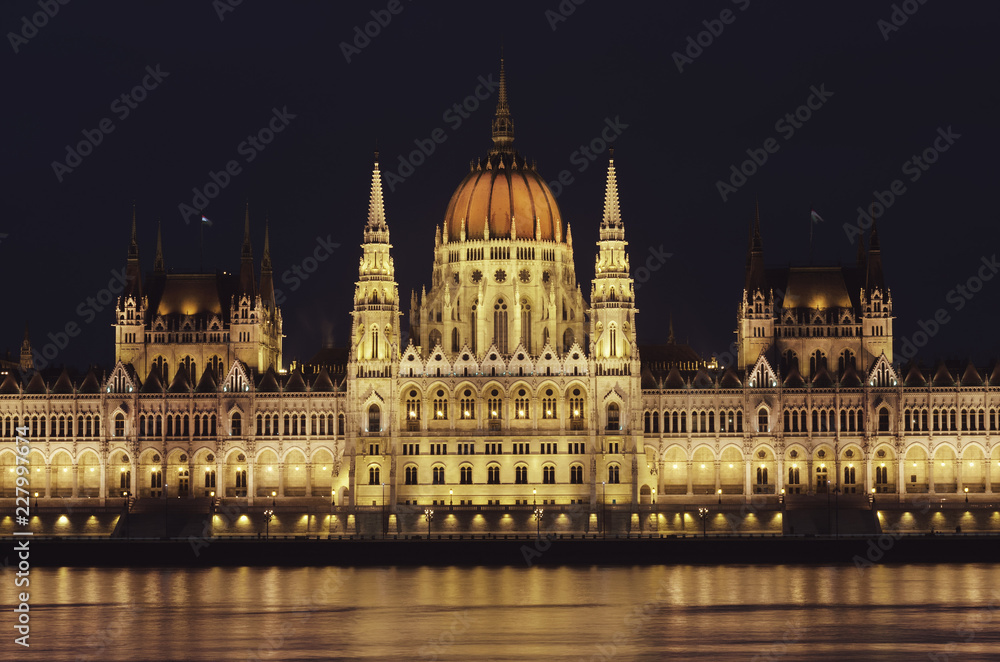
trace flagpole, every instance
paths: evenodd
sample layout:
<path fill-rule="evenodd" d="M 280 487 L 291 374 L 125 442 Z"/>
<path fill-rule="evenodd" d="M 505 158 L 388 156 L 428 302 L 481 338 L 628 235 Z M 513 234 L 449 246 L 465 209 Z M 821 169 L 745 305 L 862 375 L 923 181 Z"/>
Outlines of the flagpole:
<path fill-rule="evenodd" d="M 203 263 L 204 255 L 203 232 L 205 222 L 203 216 L 199 221 L 199 233 L 200 237 L 199 241 L 200 247 L 200 262 L 199 273 L 204 271 Z"/>

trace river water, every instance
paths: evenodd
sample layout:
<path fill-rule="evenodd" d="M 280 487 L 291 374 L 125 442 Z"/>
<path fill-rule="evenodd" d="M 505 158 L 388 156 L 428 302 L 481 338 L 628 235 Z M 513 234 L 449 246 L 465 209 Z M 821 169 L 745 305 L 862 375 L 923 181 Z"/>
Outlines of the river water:
<path fill-rule="evenodd" d="M 98 569 L 72 568 L 31 570 L 31 649 L 13 645 L 13 617 L 8 607 L 0 659 L 132 661 L 309 660 L 521 660 L 557 662 L 567 660 L 1000 660 L 1000 565 L 939 565 L 879 566 L 860 571 L 853 566 L 692 566 L 549 568 L 337 568 Z"/>

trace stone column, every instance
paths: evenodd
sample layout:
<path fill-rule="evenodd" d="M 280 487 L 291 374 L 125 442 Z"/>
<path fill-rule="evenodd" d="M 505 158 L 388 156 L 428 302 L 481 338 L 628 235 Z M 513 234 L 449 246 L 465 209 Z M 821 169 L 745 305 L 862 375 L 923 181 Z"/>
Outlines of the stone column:
<path fill-rule="evenodd" d="M 46 499 L 51 498 L 51 478 L 52 468 L 50 464 L 46 464 L 45 469 L 44 496 Z"/>
<path fill-rule="evenodd" d="M 686 462 L 687 472 L 686 477 L 687 481 L 686 486 L 686 492 L 687 496 L 693 496 L 693 480 L 692 469 L 693 463 L 690 459 Z"/>
<path fill-rule="evenodd" d="M 985 492 L 988 494 L 992 494 L 992 458 L 987 457 L 986 463 L 985 478 Z"/>
<path fill-rule="evenodd" d="M 960 495 L 964 495 L 963 484 L 963 463 L 960 459 L 956 458 L 956 466 L 955 470 L 956 484 L 956 493 Z"/>
<path fill-rule="evenodd" d="M 907 494 L 907 483 L 905 480 L 905 460 L 896 460 L 897 486 L 897 493 L 903 495 Z"/>
<path fill-rule="evenodd" d="M 256 471 L 255 463 L 249 455 L 247 457 L 247 492 L 248 506 L 253 506 L 255 497 L 255 469 Z"/>
<path fill-rule="evenodd" d="M 780 458 L 776 458 L 776 467 L 777 477 L 775 481 L 775 494 L 780 495 L 785 486 L 784 473 L 784 459 L 779 457 Z"/>
<path fill-rule="evenodd" d="M 744 463 L 745 474 L 744 489 L 743 489 L 745 500 L 749 502 L 752 494 L 751 487 L 751 483 L 752 461 L 745 458 Z"/>
<path fill-rule="evenodd" d="M 310 497 L 312 496 L 312 480 L 313 472 L 312 463 L 307 461 L 305 468 L 306 473 L 305 478 L 305 496 Z"/>
<path fill-rule="evenodd" d="M 717 460 L 716 459 L 715 463 L 715 490 L 717 497 L 721 488 L 721 461 Z"/>
<path fill-rule="evenodd" d="M 278 482 L 277 497 L 284 497 L 284 491 L 285 475 L 285 465 L 282 461 L 277 465 L 278 471 Z"/>
<path fill-rule="evenodd" d="M 106 505 L 107 493 L 107 478 L 108 464 L 106 460 L 103 466 L 99 465 L 101 469 L 100 480 L 100 485 L 99 496 L 102 506 Z"/>
<path fill-rule="evenodd" d="M 934 461 L 932 456 L 928 461 L 927 473 L 928 487 L 928 494 L 935 494 L 936 492 L 934 480 Z"/>
<path fill-rule="evenodd" d="M 72 498 L 78 498 L 79 476 L 79 468 L 77 464 L 71 465 L 72 474 Z"/>

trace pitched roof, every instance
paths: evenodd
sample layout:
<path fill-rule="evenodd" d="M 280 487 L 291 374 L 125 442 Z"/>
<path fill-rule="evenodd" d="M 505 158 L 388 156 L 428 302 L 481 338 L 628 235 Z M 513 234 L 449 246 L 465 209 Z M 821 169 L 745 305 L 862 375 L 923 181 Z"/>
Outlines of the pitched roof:
<path fill-rule="evenodd" d="M 300 369 L 296 368 L 292 373 L 290 377 L 285 384 L 283 390 L 286 392 L 292 392 L 297 393 L 306 391 L 306 384 Z"/>
<path fill-rule="evenodd" d="M 932 386 L 953 386 L 955 383 L 955 379 L 948 369 L 945 363 L 941 362 L 939 365 L 932 380 Z"/>
<path fill-rule="evenodd" d="M 69 378 L 68 371 L 64 368 L 52 388 L 52 393 L 57 394 L 70 394 L 74 393 L 73 385 Z"/>
<path fill-rule="evenodd" d="M 334 392 L 335 388 L 332 381 L 329 373 L 324 366 L 312 382 L 311 390 L 317 392 Z"/>
<path fill-rule="evenodd" d="M 904 380 L 904 385 L 910 387 L 921 387 L 926 386 L 927 380 L 916 364 L 911 364 Z"/>
<path fill-rule="evenodd" d="M 47 388 L 39 372 L 35 372 L 35 373 L 23 391 L 27 394 L 43 394 L 47 393 Z"/>
<path fill-rule="evenodd" d="M 168 392 L 173 393 L 190 393 L 192 389 L 187 368 L 184 364 L 180 364 L 174 377 L 168 389 Z"/>
<path fill-rule="evenodd" d="M 973 362 L 969 362 L 965 370 L 961 379 L 961 386 L 982 386 L 984 382 L 982 378 L 972 363 Z"/>
<path fill-rule="evenodd" d="M 20 388 L 17 380 L 13 372 L 8 372 L 1 385 L 0 386 L 0 394 L 16 394 L 20 393 Z"/>
<path fill-rule="evenodd" d="M 78 388 L 78 393 L 85 394 L 95 394 L 100 392 L 100 383 L 97 377 L 95 369 L 91 368 L 88 372 L 85 378 Z"/>
<path fill-rule="evenodd" d="M 276 393 L 280 391 L 280 389 L 275 371 L 274 371 L 273 367 L 269 367 L 267 371 L 256 387 L 256 392 L 269 393 Z"/>
<path fill-rule="evenodd" d="M 864 382 L 853 364 L 848 364 L 841 376 L 840 383 L 841 387 L 848 388 L 860 388 Z"/>
<path fill-rule="evenodd" d="M 217 371 L 211 367 L 205 368 L 205 370 L 196 388 L 196 393 L 212 393 L 218 391 L 218 384 L 215 376 Z"/>

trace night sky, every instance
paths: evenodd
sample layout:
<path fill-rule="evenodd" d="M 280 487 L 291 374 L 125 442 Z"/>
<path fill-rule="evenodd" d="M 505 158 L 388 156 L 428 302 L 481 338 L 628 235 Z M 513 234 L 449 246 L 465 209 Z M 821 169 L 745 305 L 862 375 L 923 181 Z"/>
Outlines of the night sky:
<path fill-rule="evenodd" d="M 555 188 L 564 220 L 572 224 L 578 278 L 588 296 L 608 158 L 600 135 L 613 136 L 621 202 L 634 270 L 648 260 L 656 267 L 638 292 L 640 343 L 665 342 L 671 313 L 677 337 L 708 357 L 731 344 L 743 281 L 748 227 L 758 197 L 766 264 L 809 263 L 810 209 L 825 219 L 813 227 L 814 262 L 854 264 L 856 247 L 845 231 L 878 192 L 897 190 L 878 222 L 886 276 L 895 303 L 897 348 L 941 308 L 948 320 L 916 355 L 927 364 L 947 356 L 984 362 L 1000 355 L 997 327 L 1000 280 L 988 266 L 996 256 L 997 90 L 996 3 L 776 3 L 756 0 L 646 3 L 552 0 L 521 3 L 395 2 L 302 2 L 68 3 L 46 18 L 37 0 L 3 2 L 4 149 L 0 255 L 6 302 L 1 348 L 16 352 L 27 320 L 37 349 L 74 322 L 81 330 L 51 363 L 80 367 L 113 363 L 112 314 L 89 305 L 124 266 L 134 200 L 144 271 L 151 270 L 157 219 L 162 219 L 166 265 L 177 271 L 200 269 L 199 232 L 196 215 L 182 211 L 232 160 L 235 172 L 204 210 L 204 270 L 238 270 L 245 201 L 249 200 L 258 268 L 266 213 L 271 221 L 271 252 L 283 301 L 285 362 L 308 359 L 330 335 L 338 346 L 346 342 L 376 141 L 384 173 L 406 176 L 385 189 L 398 281 L 407 315 L 410 291 L 430 281 L 434 229 L 470 162 L 487 152 L 502 43 L 518 148 L 551 183 L 564 173 L 573 183 Z M 287 269 L 303 264 L 322 242 L 340 244 L 304 281 Z M 724 195 L 717 184 L 751 156 L 768 159 Z M 445 139 L 410 173 L 399 165 L 438 129 Z M 980 273 L 992 279 L 968 299 L 954 289 Z M 279 130 L 268 144 L 248 142 L 270 123 Z M 79 160 L 66 152 L 95 135 Z M 594 143 L 594 161 L 577 151 Z"/>

